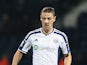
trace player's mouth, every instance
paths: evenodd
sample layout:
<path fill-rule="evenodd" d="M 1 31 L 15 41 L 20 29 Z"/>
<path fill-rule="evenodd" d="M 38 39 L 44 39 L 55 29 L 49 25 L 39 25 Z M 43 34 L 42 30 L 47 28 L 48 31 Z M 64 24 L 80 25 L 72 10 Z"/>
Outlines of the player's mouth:
<path fill-rule="evenodd" d="M 46 25 L 44 26 L 48 28 L 49 26 L 50 25 Z"/>
<path fill-rule="evenodd" d="M 46 27 L 50 26 L 48 25 L 50 24 L 45 24 Z"/>

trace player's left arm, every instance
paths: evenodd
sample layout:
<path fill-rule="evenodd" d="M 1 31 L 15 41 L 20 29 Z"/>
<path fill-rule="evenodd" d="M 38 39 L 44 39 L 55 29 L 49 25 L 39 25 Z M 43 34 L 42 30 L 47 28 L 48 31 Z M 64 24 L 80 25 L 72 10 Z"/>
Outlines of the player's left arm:
<path fill-rule="evenodd" d="M 68 54 L 64 54 L 64 65 L 71 65 L 72 61 L 72 56 L 70 51 Z"/>
<path fill-rule="evenodd" d="M 62 35 L 60 47 L 61 48 L 64 55 L 64 65 L 71 65 L 72 61 L 72 56 L 71 51 L 69 45 L 68 38 L 65 33 L 64 35 Z"/>

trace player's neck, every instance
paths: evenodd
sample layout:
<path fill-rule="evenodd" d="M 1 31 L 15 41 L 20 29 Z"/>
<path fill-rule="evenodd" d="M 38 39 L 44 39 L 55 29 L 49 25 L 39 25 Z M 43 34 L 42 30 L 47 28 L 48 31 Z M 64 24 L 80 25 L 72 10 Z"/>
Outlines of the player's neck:
<path fill-rule="evenodd" d="M 42 28 L 42 32 L 46 35 L 47 35 L 53 32 L 54 28 L 48 29 L 46 29 Z"/>

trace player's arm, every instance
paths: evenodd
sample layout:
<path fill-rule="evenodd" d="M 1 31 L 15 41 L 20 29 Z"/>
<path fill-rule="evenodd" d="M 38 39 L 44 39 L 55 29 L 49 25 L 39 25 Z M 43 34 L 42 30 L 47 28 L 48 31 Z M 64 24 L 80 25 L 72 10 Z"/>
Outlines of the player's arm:
<path fill-rule="evenodd" d="M 62 39 L 61 37 L 61 41 L 60 48 L 61 48 L 64 55 L 64 65 L 71 65 L 72 61 L 72 57 L 69 45 L 68 39 L 66 35 L 67 34 L 63 34 Z"/>
<path fill-rule="evenodd" d="M 64 65 L 71 65 L 72 61 L 72 56 L 70 51 L 69 53 L 64 55 Z"/>
<path fill-rule="evenodd" d="M 18 65 L 18 64 L 22 58 L 23 54 L 23 53 L 17 50 L 15 54 L 14 55 L 12 62 L 12 65 Z"/>
<path fill-rule="evenodd" d="M 12 65 L 18 65 L 18 64 L 22 58 L 23 54 L 27 54 L 28 50 L 32 47 L 31 46 L 29 35 L 31 34 L 27 34 L 26 36 L 20 45 L 18 49 L 14 55 L 12 62 Z"/>

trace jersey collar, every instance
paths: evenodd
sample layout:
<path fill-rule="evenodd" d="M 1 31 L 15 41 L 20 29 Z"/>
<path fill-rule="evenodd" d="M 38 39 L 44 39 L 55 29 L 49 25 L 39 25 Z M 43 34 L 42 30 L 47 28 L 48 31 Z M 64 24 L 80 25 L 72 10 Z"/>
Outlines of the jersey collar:
<path fill-rule="evenodd" d="M 47 36 L 51 35 L 54 31 L 54 29 L 53 27 L 53 31 L 50 33 L 46 35 L 47 34 L 43 33 L 42 28 L 42 26 L 40 29 L 42 34 L 46 36 Z"/>

